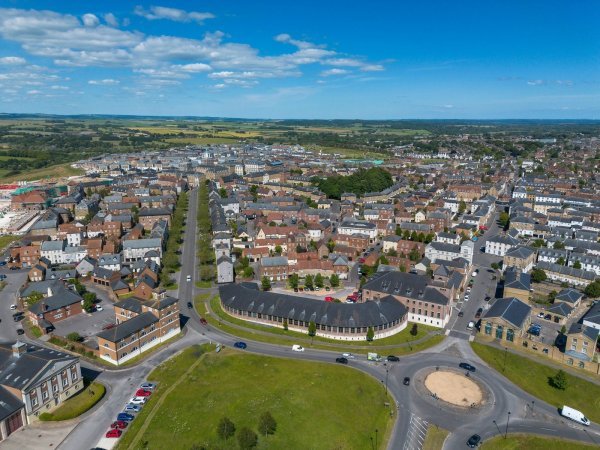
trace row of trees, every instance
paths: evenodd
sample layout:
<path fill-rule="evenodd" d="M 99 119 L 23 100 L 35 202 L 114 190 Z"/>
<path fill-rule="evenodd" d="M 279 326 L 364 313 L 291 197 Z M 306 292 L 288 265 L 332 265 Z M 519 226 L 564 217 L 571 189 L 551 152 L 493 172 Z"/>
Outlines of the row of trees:
<path fill-rule="evenodd" d="M 306 275 L 304 279 L 304 286 L 309 289 L 314 287 L 323 288 L 327 279 L 319 273 L 314 276 L 310 275 Z M 290 288 L 295 289 L 299 287 L 300 282 L 300 278 L 298 274 L 294 273 L 288 277 L 288 284 Z M 329 283 L 331 287 L 335 288 L 340 285 L 340 279 L 338 275 L 334 273 L 329 278 Z"/>
<path fill-rule="evenodd" d="M 252 449 L 258 445 L 258 434 L 248 427 L 243 427 L 237 431 L 235 424 L 227 417 L 223 417 L 219 422 L 217 426 L 217 434 L 221 440 L 227 441 L 237 434 L 237 439 L 239 447 L 242 450 Z M 265 437 L 275 433 L 277 429 L 277 423 L 269 411 L 260 414 L 258 422 L 258 432 Z"/>
<path fill-rule="evenodd" d="M 179 249 L 182 242 L 181 234 L 182 235 L 184 226 L 186 213 L 188 209 L 188 194 L 184 192 L 179 195 L 176 205 L 175 210 L 171 219 L 171 224 L 165 252 L 162 260 L 165 274 L 169 274 L 176 272 L 181 265 L 179 255 Z M 165 288 L 170 286 L 175 282 L 167 275 L 161 278 L 161 283 Z"/>
<path fill-rule="evenodd" d="M 397 236 L 401 236 L 405 240 L 410 240 L 418 242 L 426 243 L 427 244 L 431 242 L 436 238 L 435 233 L 431 232 L 427 234 L 421 232 L 417 233 L 415 230 L 411 231 L 406 229 L 404 230 L 397 226 L 395 233 Z"/>
<path fill-rule="evenodd" d="M 199 278 L 203 281 L 212 281 L 215 277 L 215 254 L 212 245 L 212 226 L 209 209 L 209 192 L 207 183 L 201 183 L 198 193 L 198 210 L 197 214 L 198 228 L 198 257 L 200 265 L 199 272 Z"/>

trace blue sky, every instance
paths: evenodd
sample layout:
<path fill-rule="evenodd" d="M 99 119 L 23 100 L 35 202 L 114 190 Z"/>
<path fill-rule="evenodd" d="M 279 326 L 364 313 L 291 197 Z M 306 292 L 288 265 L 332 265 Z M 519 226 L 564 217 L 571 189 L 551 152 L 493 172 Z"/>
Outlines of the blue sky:
<path fill-rule="evenodd" d="M 600 4 L 596 1 L 402 1 L 299 1 L 234 0 L 149 2 L 107 1 L 101 2 L 0 0 L 0 112 L 183 115 L 262 118 L 352 118 L 375 119 L 431 118 L 600 118 Z"/>

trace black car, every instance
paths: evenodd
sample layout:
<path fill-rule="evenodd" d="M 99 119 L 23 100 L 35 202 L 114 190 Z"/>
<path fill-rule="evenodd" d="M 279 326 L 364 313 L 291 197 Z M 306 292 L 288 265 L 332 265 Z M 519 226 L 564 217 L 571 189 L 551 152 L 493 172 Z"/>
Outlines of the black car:
<path fill-rule="evenodd" d="M 459 367 L 463 369 L 467 370 L 471 372 L 475 372 L 476 370 L 477 369 L 473 366 L 467 363 L 462 362 L 462 363 L 459 364 Z"/>
<path fill-rule="evenodd" d="M 344 357 L 339 357 L 334 360 L 338 363 L 344 364 L 348 364 L 348 359 Z"/>
<path fill-rule="evenodd" d="M 479 308 L 476 313 L 475 316 L 475 318 L 477 318 L 481 317 L 482 311 L 483 313 L 483 308 Z"/>
<path fill-rule="evenodd" d="M 459 311 L 458 316 L 458 317 L 462 317 L 464 316 L 464 312 L 463 311 Z"/>
<path fill-rule="evenodd" d="M 193 306 L 191 302 L 187 302 L 187 306 L 190 310 L 191 308 L 192 310 Z"/>
<path fill-rule="evenodd" d="M 467 444 L 468 447 L 473 448 L 477 447 L 480 443 L 481 442 L 481 438 L 479 435 L 475 434 L 468 439 Z"/>
<path fill-rule="evenodd" d="M 392 362 L 396 362 L 400 361 L 400 358 L 394 355 L 391 355 L 387 356 L 387 361 Z"/>
<path fill-rule="evenodd" d="M 409 386 L 410 384 L 410 377 L 404 377 L 403 382 L 404 385 Z"/>
<path fill-rule="evenodd" d="M 25 333 L 23 329 L 22 328 L 18 328 L 20 329 L 17 329 L 17 334 L 19 335 L 23 335 Z"/>
<path fill-rule="evenodd" d="M 245 349 L 247 348 L 247 344 L 243 342 L 239 341 L 233 344 L 235 348 L 241 349 Z"/>
<path fill-rule="evenodd" d="M 486 296 L 484 299 L 485 302 L 489 302 L 491 299 L 491 297 L 490 296 Z"/>

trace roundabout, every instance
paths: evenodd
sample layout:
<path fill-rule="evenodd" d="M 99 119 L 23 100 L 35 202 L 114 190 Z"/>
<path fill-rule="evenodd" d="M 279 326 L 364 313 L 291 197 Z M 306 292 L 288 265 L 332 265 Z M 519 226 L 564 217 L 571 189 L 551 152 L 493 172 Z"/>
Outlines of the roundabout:
<path fill-rule="evenodd" d="M 424 384 L 427 390 L 436 398 L 457 407 L 476 407 L 481 405 L 484 399 L 483 390 L 476 382 L 462 374 L 452 371 L 444 370 L 432 372 L 425 377 Z"/>

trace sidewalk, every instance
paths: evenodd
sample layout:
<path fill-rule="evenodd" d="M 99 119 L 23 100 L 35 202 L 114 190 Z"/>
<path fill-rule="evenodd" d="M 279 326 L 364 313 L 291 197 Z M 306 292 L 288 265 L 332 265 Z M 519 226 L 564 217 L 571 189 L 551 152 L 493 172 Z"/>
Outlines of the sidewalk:
<path fill-rule="evenodd" d="M 68 425 L 61 422 L 37 422 L 20 429 L 13 433 L 5 440 L 0 445 L 3 450 L 37 450 L 41 448 L 56 448 L 77 425 L 79 421 L 69 421 Z"/>

